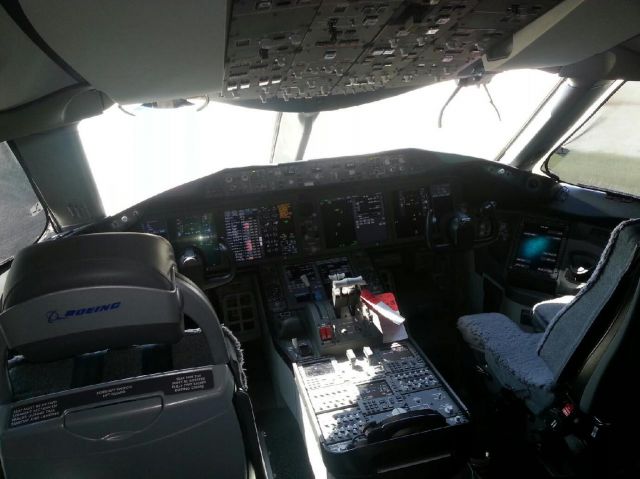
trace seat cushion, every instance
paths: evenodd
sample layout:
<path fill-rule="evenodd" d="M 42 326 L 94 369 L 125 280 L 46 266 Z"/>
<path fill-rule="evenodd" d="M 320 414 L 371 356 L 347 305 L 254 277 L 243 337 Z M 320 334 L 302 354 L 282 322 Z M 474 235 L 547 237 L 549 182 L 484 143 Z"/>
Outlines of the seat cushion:
<path fill-rule="evenodd" d="M 533 306 L 533 324 L 536 329 L 542 331 L 546 329 L 546 328 L 558 313 L 576 297 L 572 295 L 563 296 L 540 302 Z"/>
<path fill-rule="evenodd" d="M 495 380 L 504 388 L 512 391 L 525 402 L 534 413 L 541 411 L 551 403 L 553 399 L 552 391 L 554 378 L 552 373 L 537 352 L 537 345 L 543 333 L 529 333 L 523 330 L 506 316 L 498 313 L 486 313 L 461 317 L 458 321 L 458 327 L 467 343 L 475 350 L 482 353 L 490 373 Z"/>

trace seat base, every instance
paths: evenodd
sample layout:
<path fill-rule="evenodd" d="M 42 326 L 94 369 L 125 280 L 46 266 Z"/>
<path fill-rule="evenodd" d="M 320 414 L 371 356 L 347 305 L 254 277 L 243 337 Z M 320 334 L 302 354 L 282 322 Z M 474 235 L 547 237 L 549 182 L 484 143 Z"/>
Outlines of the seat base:
<path fill-rule="evenodd" d="M 527 333 L 507 317 L 498 313 L 485 313 L 460 317 L 458 327 L 464 339 L 474 351 L 484 358 L 488 372 L 503 388 L 511 391 L 525 402 L 531 411 L 537 414 L 553 402 L 552 388 L 554 383 L 553 374 L 536 350 L 543 333 Z"/>

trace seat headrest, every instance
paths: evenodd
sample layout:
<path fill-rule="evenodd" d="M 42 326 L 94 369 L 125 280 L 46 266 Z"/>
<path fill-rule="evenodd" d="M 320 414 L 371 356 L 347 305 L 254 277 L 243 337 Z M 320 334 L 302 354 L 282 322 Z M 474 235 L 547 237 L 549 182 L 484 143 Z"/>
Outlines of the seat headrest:
<path fill-rule="evenodd" d="M 158 236 L 138 233 L 98 233 L 35 244 L 22 250 L 15 256 L 5 284 L 2 305 L 3 310 L 36 297 L 65 290 L 84 288 L 95 286 L 133 286 L 168 290 L 173 288 L 172 276 L 175 265 L 173 250 L 169 242 Z"/>
<path fill-rule="evenodd" d="M 0 319 L 0 325 L 8 346 L 32 360 L 43 361 L 104 349 L 151 343 L 171 343 L 179 340 L 183 330 L 182 304 L 175 282 L 175 262 L 172 248 L 169 242 L 157 236 L 138 233 L 102 233 L 67 238 L 38 244 L 26 248 L 16 255 L 5 284 Z"/>

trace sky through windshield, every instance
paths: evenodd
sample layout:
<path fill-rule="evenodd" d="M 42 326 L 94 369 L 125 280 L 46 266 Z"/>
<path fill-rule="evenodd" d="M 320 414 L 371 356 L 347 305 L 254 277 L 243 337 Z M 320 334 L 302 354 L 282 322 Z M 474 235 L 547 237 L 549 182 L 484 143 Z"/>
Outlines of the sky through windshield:
<path fill-rule="evenodd" d="M 111 215 L 163 191 L 226 168 L 268 164 L 271 156 L 277 113 L 212 102 L 203 111 L 187 108 L 168 110 L 133 109 L 136 116 L 127 115 L 114 105 L 100 116 L 80 121 L 79 134 L 107 214 Z M 557 83 L 557 76 L 543 72 L 524 70 L 497 75 L 488 86 L 502 118 L 500 122 L 484 90 L 475 86 L 463 89 L 445 111 L 442 128 L 437 127 L 438 112 L 456 85 L 453 81 L 433 85 L 402 95 L 356 107 L 321 113 L 316 120 L 304 158 L 318 158 L 370 153 L 390 149 L 414 147 L 493 159 Z"/>

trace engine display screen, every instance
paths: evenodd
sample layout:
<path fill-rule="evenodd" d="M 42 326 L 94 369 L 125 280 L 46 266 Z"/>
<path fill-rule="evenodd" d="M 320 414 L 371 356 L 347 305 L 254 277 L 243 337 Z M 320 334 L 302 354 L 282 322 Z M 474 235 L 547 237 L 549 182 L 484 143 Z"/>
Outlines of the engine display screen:
<path fill-rule="evenodd" d="M 408 238 L 425 235 L 428 202 L 428 196 L 423 188 L 416 190 L 407 190 L 398 192 L 395 204 L 395 224 L 396 234 L 398 238 Z"/>
<path fill-rule="evenodd" d="M 335 248 L 353 246 L 359 244 L 370 244 L 385 241 L 387 237 L 387 230 L 382 193 L 374 193 L 366 195 L 352 196 L 321 201 L 320 206 L 326 246 L 330 248 Z"/>
<path fill-rule="evenodd" d="M 565 231 L 563 227 L 552 226 L 528 222 L 524 222 L 522 231 L 516 252 L 512 267 L 516 269 L 524 270 L 552 276 L 557 274 L 560 250 Z"/>
<path fill-rule="evenodd" d="M 184 216 L 175 218 L 174 226 L 175 230 L 172 240 L 175 249 L 178 255 L 186 248 L 195 247 L 199 249 L 205 257 L 205 261 L 208 269 L 220 263 L 220 255 L 218 238 L 212 213 L 204 213 L 204 214 Z"/>
<path fill-rule="evenodd" d="M 227 241 L 234 254 L 236 261 L 243 262 L 272 257 L 296 255 L 298 251 L 292 207 L 290 203 L 282 203 L 276 205 L 225 211 L 224 216 L 224 221 Z"/>

